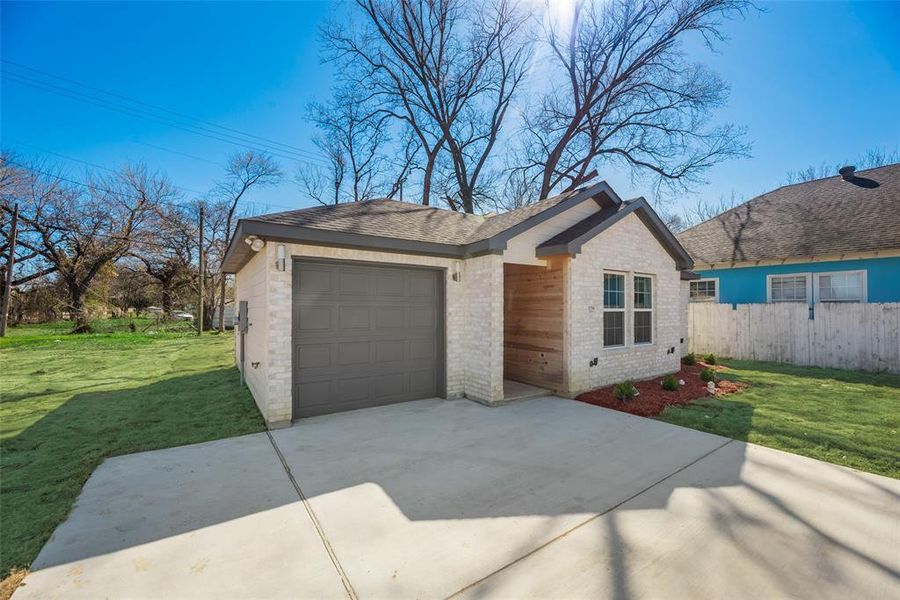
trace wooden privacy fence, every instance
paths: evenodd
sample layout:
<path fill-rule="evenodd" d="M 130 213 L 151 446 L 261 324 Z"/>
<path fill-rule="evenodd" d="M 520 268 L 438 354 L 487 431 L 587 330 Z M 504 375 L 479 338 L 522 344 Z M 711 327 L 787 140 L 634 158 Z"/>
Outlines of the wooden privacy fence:
<path fill-rule="evenodd" d="M 736 305 L 705 303 L 690 303 L 688 319 L 690 351 L 699 354 L 713 353 L 717 355 L 736 358 L 828 367 L 900 373 L 900 303 L 869 304 L 833 303 L 817 304 L 812 307 L 797 303 Z"/>

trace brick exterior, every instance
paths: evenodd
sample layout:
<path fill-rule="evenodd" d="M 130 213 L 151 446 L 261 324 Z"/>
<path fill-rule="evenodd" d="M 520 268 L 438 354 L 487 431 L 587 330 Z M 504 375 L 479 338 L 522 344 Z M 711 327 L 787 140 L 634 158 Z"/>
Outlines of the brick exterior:
<path fill-rule="evenodd" d="M 446 385 L 447 398 L 464 396 L 489 405 L 503 401 L 503 256 L 491 254 L 460 261 L 446 258 L 308 245 L 285 244 L 286 271 L 279 271 L 275 268 L 278 243 L 270 242 L 236 275 L 236 299 L 248 301 L 250 327 L 245 339 L 245 370 L 247 383 L 269 427 L 277 427 L 289 423 L 292 415 L 292 257 L 318 258 L 430 267 L 444 270 L 445 285 Z M 564 319 L 564 393 L 571 394 L 628 379 L 642 379 L 677 370 L 680 356 L 686 347 L 687 290 L 671 257 L 633 213 L 586 244 L 576 258 L 564 260 L 566 300 Z M 654 342 L 650 346 L 633 345 L 631 310 L 626 310 L 626 347 L 606 350 L 602 346 L 602 294 L 604 269 L 626 273 L 627 308 L 631 306 L 633 291 L 632 274 L 647 274 L 653 276 Z M 452 275 L 458 261 L 462 281 L 454 281 Z M 599 358 L 598 366 L 588 366 L 593 357 Z"/>
<path fill-rule="evenodd" d="M 593 388 L 631 379 L 639 380 L 678 370 L 686 311 L 686 299 L 683 295 L 681 281 L 673 259 L 659 243 L 638 217 L 632 214 L 585 244 L 577 257 L 570 260 L 566 272 L 566 333 L 567 394 L 573 395 Z M 602 330 L 603 296 L 603 273 L 607 270 L 626 274 L 626 345 L 622 348 L 604 348 Z M 653 279 L 653 305 L 654 343 L 634 346 L 632 324 L 633 278 L 634 274 L 651 275 Z M 590 361 L 596 357 L 599 363 L 591 368 Z M 666 353 L 674 346 L 674 353 Z"/>
<path fill-rule="evenodd" d="M 291 339 L 292 257 L 317 258 L 432 267 L 444 270 L 446 296 L 445 309 L 446 361 L 445 369 L 447 398 L 466 397 L 493 404 L 502 400 L 502 259 L 494 254 L 460 262 L 461 282 L 452 279 L 454 260 L 446 258 L 285 243 L 286 271 L 278 271 L 275 267 L 278 243 L 270 243 L 236 274 L 236 299 L 248 301 L 251 326 L 245 341 L 246 357 L 245 361 L 248 384 L 268 425 L 273 428 L 290 422 L 292 410 L 292 360 Z M 252 361 L 261 363 L 255 370 L 251 366 Z"/>

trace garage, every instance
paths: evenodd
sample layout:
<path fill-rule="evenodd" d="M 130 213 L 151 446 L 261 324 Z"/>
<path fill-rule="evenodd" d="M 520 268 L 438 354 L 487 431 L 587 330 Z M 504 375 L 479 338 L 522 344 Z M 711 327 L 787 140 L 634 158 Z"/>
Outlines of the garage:
<path fill-rule="evenodd" d="M 365 263 L 310 261 L 296 259 L 293 265 L 292 308 L 293 419 L 408 401 L 444 395 L 443 332 L 443 270 Z"/>

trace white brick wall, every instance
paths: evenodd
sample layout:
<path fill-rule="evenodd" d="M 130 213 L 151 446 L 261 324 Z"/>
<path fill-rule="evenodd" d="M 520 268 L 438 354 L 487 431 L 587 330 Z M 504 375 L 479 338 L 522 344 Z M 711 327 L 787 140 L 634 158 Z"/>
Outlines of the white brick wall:
<path fill-rule="evenodd" d="M 567 271 L 566 362 L 568 366 L 568 392 L 572 394 L 629 379 L 639 380 L 679 370 L 680 339 L 683 335 L 686 310 L 679 273 L 672 258 L 635 214 L 631 214 L 584 245 L 580 254 L 570 261 Z M 604 349 L 602 332 L 603 286 L 603 270 L 626 273 L 626 344 L 624 348 Z M 631 307 L 633 299 L 633 274 L 653 275 L 654 341 L 652 345 L 634 346 Z M 599 358 L 597 367 L 588 366 L 594 357 Z M 666 354 L 670 347 L 676 348 L 674 353 Z"/>
<path fill-rule="evenodd" d="M 466 260 L 463 275 L 465 287 L 465 320 L 467 325 L 464 348 L 464 356 L 466 367 L 465 393 L 468 398 L 487 403 L 495 403 L 503 400 L 503 261 L 500 255 L 486 255 Z"/>
<path fill-rule="evenodd" d="M 277 243 L 271 242 L 236 275 L 237 300 L 247 300 L 252 326 L 247 337 L 246 369 L 251 390 L 269 426 L 279 426 L 290 421 L 292 409 L 291 389 L 292 385 L 291 340 L 292 256 L 412 265 L 445 269 L 446 395 L 451 398 L 465 395 L 479 401 L 494 402 L 502 400 L 502 263 L 499 256 L 492 255 L 461 261 L 462 282 L 452 280 L 453 259 L 426 256 L 295 244 L 286 244 L 286 271 L 275 270 Z M 262 363 L 257 369 L 250 369 L 251 360 Z"/>

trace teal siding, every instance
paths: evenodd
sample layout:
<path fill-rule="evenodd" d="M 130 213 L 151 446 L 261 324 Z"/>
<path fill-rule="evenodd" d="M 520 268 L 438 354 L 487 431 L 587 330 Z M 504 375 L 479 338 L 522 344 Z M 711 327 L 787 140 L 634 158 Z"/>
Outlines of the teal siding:
<path fill-rule="evenodd" d="M 785 265 L 746 267 L 697 271 L 703 278 L 712 277 L 719 277 L 719 302 L 736 304 L 753 303 L 763 303 L 767 302 L 766 279 L 768 274 L 784 274 L 806 272 L 817 272 L 859 270 L 867 270 L 867 298 L 869 303 L 886 302 L 900 302 L 900 257 L 866 259 L 790 264 Z"/>

